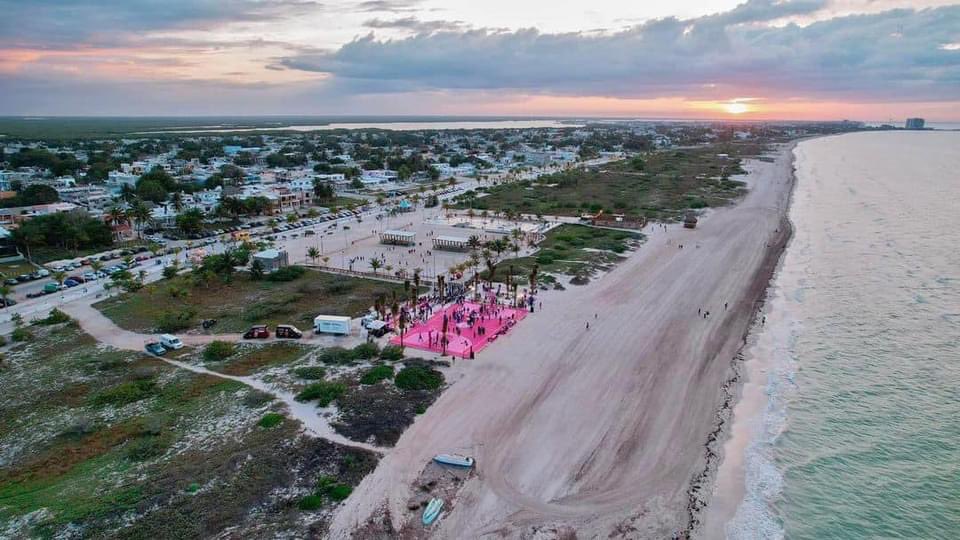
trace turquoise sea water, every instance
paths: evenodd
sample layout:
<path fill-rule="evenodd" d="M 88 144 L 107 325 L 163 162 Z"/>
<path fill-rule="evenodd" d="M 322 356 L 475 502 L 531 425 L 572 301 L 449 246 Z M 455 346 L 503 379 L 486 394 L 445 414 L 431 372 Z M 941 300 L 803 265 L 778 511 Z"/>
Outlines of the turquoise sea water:
<path fill-rule="evenodd" d="M 838 538 L 960 538 L 960 137 L 960 133 L 861 133 L 801 142 L 796 151 L 798 182 L 790 215 L 796 230 L 774 283 L 763 340 L 770 342 L 766 408 L 760 433 L 746 453 L 746 497 L 734 520 L 731 537 L 809 539 Z"/>

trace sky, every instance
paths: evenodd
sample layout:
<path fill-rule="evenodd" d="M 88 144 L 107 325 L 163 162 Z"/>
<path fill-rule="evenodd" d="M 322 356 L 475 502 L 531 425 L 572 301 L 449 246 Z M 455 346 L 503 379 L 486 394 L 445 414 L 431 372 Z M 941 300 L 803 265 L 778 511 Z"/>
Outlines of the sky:
<path fill-rule="evenodd" d="M 900 121 L 911 115 L 932 121 L 960 121 L 960 1 L 901 0 L 594 0 L 578 2 L 543 0 L 0 0 L 0 115 L 455 115 L 574 116 Z"/>

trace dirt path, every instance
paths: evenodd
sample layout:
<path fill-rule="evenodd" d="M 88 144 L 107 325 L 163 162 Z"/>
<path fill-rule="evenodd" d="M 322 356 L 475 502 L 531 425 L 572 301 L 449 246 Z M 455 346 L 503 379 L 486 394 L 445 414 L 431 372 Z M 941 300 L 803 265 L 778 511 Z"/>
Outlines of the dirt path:
<path fill-rule="evenodd" d="M 546 296 L 543 311 L 534 314 L 486 350 L 482 358 L 462 369 L 467 372 L 405 434 L 335 516 L 331 537 L 382 537 L 375 526 L 358 529 L 388 514 L 396 531 L 411 514 L 405 507 L 411 486 L 433 453 L 459 451 L 477 456 L 478 471 L 431 533 L 436 538 L 527 537 L 539 532 L 549 538 L 574 530 L 578 537 L 662 538 L 684 533 L 690 521 L 688 492 L 693 478 L 705 469 L 705 442 L 714 429 L 723 386 L 766 283 L 764 272 L 780 236 L 790 184 L 790 152 L 783 149 L 774 163 L 751 162 L 750 193 L 738 206 L 713 212 L 693 231 L 674 226 L 653 236 L 643 247 L 607 275 L 589 285 Z M 709 310 L 709 319 L 697 314 Z"/>
<path fill-rule="evenodd" d="M 316 405 L 312 403 L 302 403 L 295 400 L 293 394 L 250 376 L 232 376 L 183 362 L 160 357 L 158 358 L 176 367 L 194 372 L 236 381 L 272 395 L 283 402 L 289 411 L 290 416 L 298 420 L 311 432 L 318 437 L 346 446 L 367 450 L 383 454 L 386 449 L 369 444 L 353 441 L 339 434 L 333 429 L 328 420 L 318 414 Z M 123 330 L 87 302 L 74 302 L 63 306 L 62 309 L 78 321 L 82 329 L 100 342 L 119 349 L 142 351 L 145 343 L 156 340 L 156 336 Z M 202 345 L 215 340 L 242 341 L 241 334 L 222 334 L 218 335 L 181 335 L 181 339 L 188 345 Z M 331 338 L 318 337 L 313 339 L 300 341 L 323 343 Z"/>

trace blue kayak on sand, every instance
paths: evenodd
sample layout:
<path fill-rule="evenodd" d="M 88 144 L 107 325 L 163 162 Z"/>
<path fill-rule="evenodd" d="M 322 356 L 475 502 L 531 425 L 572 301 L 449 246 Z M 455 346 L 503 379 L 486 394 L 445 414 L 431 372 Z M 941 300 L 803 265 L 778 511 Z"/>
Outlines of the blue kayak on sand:
<path fill-rule="evenodd" d="M 432 459 L 437 463 L 445 465 L 449 465 L 458 467 L 471 468 L 473 467 L 475 463 L 474 459 L 475 458 L 449 454 L 438 454 Z"/>
<path fill-rule="evenodd" d="M 424 526 L 429 526 L 438 518 L 443 508 L 444 504 L 443 500 L 439 498 L 433 498 L 428 504 L 422 516 L 422 522 Z"/>

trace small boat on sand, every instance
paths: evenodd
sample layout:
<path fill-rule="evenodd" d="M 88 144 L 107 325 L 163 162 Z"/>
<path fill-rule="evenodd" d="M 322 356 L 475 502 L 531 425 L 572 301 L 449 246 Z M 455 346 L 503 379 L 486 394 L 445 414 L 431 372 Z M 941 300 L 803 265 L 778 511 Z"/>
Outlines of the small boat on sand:
<path fill-rule="evenodd" d="M 468 468 L 472 468 L 475 462 L 475 458 L 450 454 L 439 454 L 433 457 L 433 461 L 440 464 Z"/>
<path fill-rule="evenodd" d="M 443 500 L 439 498 L 432 498 L 423 513 L 422 522 L 424 526 L 429 526 L 438 518 L 443 508 L 444 504 Z"/>

